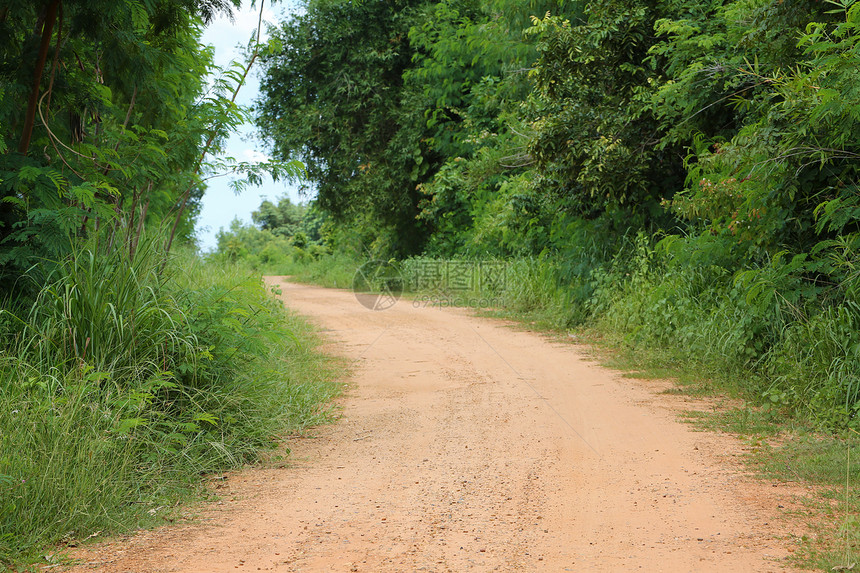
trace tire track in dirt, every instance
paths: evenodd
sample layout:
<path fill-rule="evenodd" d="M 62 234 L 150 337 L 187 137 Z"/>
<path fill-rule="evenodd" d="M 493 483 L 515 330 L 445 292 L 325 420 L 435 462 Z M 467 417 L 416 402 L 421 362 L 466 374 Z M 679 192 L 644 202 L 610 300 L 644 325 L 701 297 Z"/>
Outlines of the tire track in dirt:
<path fill-rule="evenodd" d="M 465 310 L 416 308 L 407 300 L 381 312 L 366 310 L 348 292 L 291 284 L 272 278 L 282 289 L 285 302 L 329 331 L 333 349 L 358 363 L 342 404 L 343 419 L 314 433 L 314 437 L 289 439 L 292 456 L 289 468 L 252 469 L 232 474 L 219 491 L 222 499 L 196 523 L 166 528 L 83 549 L 76 556 L 86 563 L 71 571 L 140 572 L 302 571 L 431 572 L 490 571 L 782 571 L 801 530 L 782 517 L 779 505 L 789 507 L 797 488 L 755 481 L 745 476 L 736 460 L 741 446 L 731 437 L 697 432 L 675 420 L 684 399 L 655 393 L 660 384 L 624 379 L 589 362 L 576 346 L 557 343 L 537 334 L 510 329 L 503 322 L 471 317 Z"/>

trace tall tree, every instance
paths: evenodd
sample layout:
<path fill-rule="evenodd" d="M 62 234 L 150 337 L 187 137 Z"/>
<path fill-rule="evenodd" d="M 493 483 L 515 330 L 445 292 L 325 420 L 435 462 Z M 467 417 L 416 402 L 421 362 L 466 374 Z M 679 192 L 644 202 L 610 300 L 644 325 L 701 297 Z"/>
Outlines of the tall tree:
<path fill-rule="evenodd" d="M 401 255 L 419 252 L 426 234 L 417 219 L 419 196 L 417 187 L 433 169 L 433 157 L 423 139 L 422 126 L 415 126 L 403 104 L 403 73 L 413 65 L 408 33 L 418 13 L 419 0 L 394 0 L 387 2 L 354 2 L 347 0 L 310 0 L 304 12 L 293 16 L 273 33 L 281 48 L 265 57 L 265 73 L 261 87 L 262 96 L 257 105 L 257 124 L 260 131 L 272 144 L 275 155 L 280 158 L 300 157 L 306 166 L 308 180 L 317 193 L 319 206 L 343 221 L 367 215 L 376 222 L 376 233 L 389 236 L 389 248 Z"/>
<path fill-rule="evenodd" d="M 624 213 L 618 221 L 628 225 L 632 213 L 645 220 L 659 215 L 661 198 L 670 197 L 684 180 L 682 149 L 661 146 L 662 132 L 651 107 L 652 84 L 665 73 L 660 62 L 649 63 L 649 49 L 658 41 L 654 31 L 655 20 L 671 13 L 674 2 L 654 0 L 600 0 L 581 5 L 583 11 L 569 19 L 558 16 L 536 19 L 529 33 L 538 36 L 540 57 L 532 74 L 536 89 L 530 101 L 530 115 L 535 134 L 529 150 L 537 162 L 542 187 L 560 197 L 567 208 L 593 218 L 609 211 Z"/>
<path fill-rule="evenodd" d="M 420 216 L 433 231 L 428 247 L 435 253 L 449 255 L 462 252 L 500 255 L 509 252 L 538 252 L 547 245 L 520 237 L 515 247 L 494 233 L 472 232 L 477 227 L 500 227 L 487 221 L 499 215 L 498 207 L 515 203 L 522 207 L 514 217 L 507 217 L 505 224 L 513 226 L 537 219 L 541 201 L 534 189 L 513 180 L 524 175 L 533 161 L 525 149 L 531 131 L 521 118 L 521 105 L 530 92 L 528 73 L 538 57 L 534 42 L 522 33 L 529 25 L 531 16 L 557 10 L 563 3 L 550 0 L 513 1 L 509 0 L 447 0 L 426 6 L 422 20 L 410 30 L 410 39 L 416 51 L 416 66 L 404 74 L 416 125 L 426 123 L 428 146 L 441 157 L 442 165 L 434 177 L 420 188 L 424 197 Z"/>

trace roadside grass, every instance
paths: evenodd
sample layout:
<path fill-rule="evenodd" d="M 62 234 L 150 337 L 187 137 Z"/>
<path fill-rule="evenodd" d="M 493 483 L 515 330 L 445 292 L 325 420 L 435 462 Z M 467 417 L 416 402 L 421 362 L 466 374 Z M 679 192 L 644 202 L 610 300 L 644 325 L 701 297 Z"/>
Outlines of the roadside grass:
<path fill-rule="evenodd" d="M 73 258 L 60 262 L 52 272 L 32 278 L 42 284 L 40 295 L 29 307 L 5 308 L 0 316 L 0 470 L 0 565 L 22 568 L 39 561 L 55 564 L 63 548 L 86 540 L 153 525 L 175 517 L 177 504 L 199 499 L 204 492 L 200 476 L 258 461 L 275 448 L 282 437 L 333 419 L 332 398 L 340 392 L 338 380 L 344 364 L 320 351 L 321 339 L 307 321 L 287 311 L 267 293 L 261 279 L 240 266 L 202 261 L 188 252 L 172 257 L 163 269 L 157 238 L 144 242 L 131 260 L 96 243 L 83 245 Z"/>
<path fill-rule="evenodd" d="M 296 282 L 312 284 L 333 288 L 347 289 L 351 287 L 355 273 L 362 263 L 350 256 L 342 253 L 336 253 L 320 256 L 313 256 L 302 250 L 294 249 L 293 254 L 282 261 L 272 264 L 262 264 L 257 267 L 262 274 L 276 276 L 288 276 Z"/>
<path fill-rule="evenodd" d="M 806 541 L 798 558 L 801 563 L 815 566 L 825 570 L 846 570 L 860 560 L 860 490 L 857 486 L 860 481 L 860 440 L 857 436 L 847 439 L 834 439 L 809 432 L 801 432 L 779 442 L 775 445 L 764 440 L 751 456 L 751 461 L 761 474 L 772 479 L 782 479 L 817 485 L 817 494 L 803 514 L 817 534 Z"/>
<path fill-rule="evenodd" d="M 198 336 L 216 346 L 221 344 L 236 380 L 253 379 L 259 386 L 261 400 L 269 410 L 259 412 L 257 417 L 272 421 L 268 430 L 276 429 L 275 435 L 294 434 L 309 427 L 331 422 L 333 414 L 331 401 L 340 393 L 345 364 L 340 358 L 323 353 L 320 348 L 324 342 L 317 328 L 300 315 L 284 307 L 283 303 L 275 298 L 278 289 L 266 289 L 261 276 L 242 265 L 228 264 L 187 255 L 181 277 L 177 277 L 175 286 L 189 297 L 186 303 L 195 307 L 203 321 L 195 328 Z M 208 331 L 207 325 L 219 320 L 230 329 L 228 333 L 214 334 Z M 254 420 L 254 427 L 260 427 L 260 420 Z M 273 386 L 278 390 L 277 394 L 270 394 Z M 253 367 L 245 369 L 246 362 Z"/>

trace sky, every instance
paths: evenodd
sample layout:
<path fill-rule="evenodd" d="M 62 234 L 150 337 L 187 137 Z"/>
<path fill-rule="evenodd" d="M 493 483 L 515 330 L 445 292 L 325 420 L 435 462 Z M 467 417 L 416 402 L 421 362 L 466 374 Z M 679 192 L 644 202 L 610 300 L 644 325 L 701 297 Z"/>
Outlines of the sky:
<path fill-rule="evenodd" d="M 202 251 L 214 250 L 216 244 L 215 235 L 222 228 L 228 228 L 233 219 L 237 218 L 246 223 L 251 223 L 251 212 L 257 209 L 262 201 L 266 198 L 274 202 L 279 196 L 288 195 L 294 203 L 300 200 L 297 188 L 283 181 L 276 183 L 269 180 L 260 187 L 247 188 L 238 197 L 229 187 L 230 177 L 209 179 L 207 189 L 203 198 L 201 212 L 197 222 L 196 233 Z M 229 65 L 230 61 L 239 57 L 238 46 L 245 46 L 256 30 L 259 14 L 259 0 L 252 9 L 248 0 L 244 0 L 242 10 L 235 12 L 233 22 L 221 16 L 207 27 L 202 37 L 202 42 L 215 47 L 215 64 L 223 67 Z M 228 139 L 226 146 L 226 155 L 241 161 L 261 160 L 266 158 L 266 149 L 264 144 L 253 139 L 253 126 L 246 125 Z M 259 66 L 254 67 L 237 99 L 240 104 L 249 105 L 259 96 Z M 270 2 L 266 2 L 263 20 L 276 25 L 289 9 L 289 2 L 282 2 L 271 8 Z M 264 23 L 261 41 L 265 41 L 266 27 Z"/>

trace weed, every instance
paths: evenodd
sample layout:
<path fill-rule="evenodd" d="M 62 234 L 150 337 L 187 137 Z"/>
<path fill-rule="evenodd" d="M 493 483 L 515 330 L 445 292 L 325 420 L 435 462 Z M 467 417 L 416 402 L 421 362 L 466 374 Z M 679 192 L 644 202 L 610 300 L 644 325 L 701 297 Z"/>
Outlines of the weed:
<path fill-rule="evenodd" d="M 29 309 L 5 310 L 7 332 L 0 356 L 0 562 L 25 562 L 47 545 L 84 539 L 99 530 L 106 534 L 152 523 L 160 518 L 162 508 L 198 491 L 199 475 L 257 460 L 261 452 L 273 448 L 279 437 L 329 420 L 333 412 L 327 405 L 338 391 L 338 364 L 318 352 L 319 338 L 302 318 L 287 313 L 268 294 L 260 279 L 241 267 L 214 262 L 204 263 L 189 253 L 180 254 L 161 272 L 160 238 L 144 239 L 131 260 L 94 242 L 81 246 L 74 256 L 57 264 Z"/>

